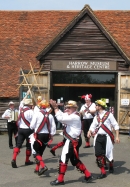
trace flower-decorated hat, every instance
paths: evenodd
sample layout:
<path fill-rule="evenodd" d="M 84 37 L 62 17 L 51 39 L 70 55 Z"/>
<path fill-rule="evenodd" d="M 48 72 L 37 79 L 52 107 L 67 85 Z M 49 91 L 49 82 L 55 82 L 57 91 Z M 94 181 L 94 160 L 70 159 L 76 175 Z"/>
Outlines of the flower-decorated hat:
<path fill-rule="evenodd" d="M 80 97 L 82 98 L 80 99 L 91 100 L 92 96 L 91 94 L 87 94 Z"/>
<path fill-rule="evenodd" d="M 46 100 L 42 100 L 39 104 L 40 108 L 46 109 L 46 108 L 50 107 L 50 105 Z"/>
<path fill-rule="evenodd" d="M 105 108 L 107 108 L 106 102 L 104 100 L 100 99 L 100 100 L 95 101 L 95 103 Z"/>
<path fill-rule="evenodd" d="M 40 107 L 40 103 L 43 99 L 42 100 L 42 96 L 38 96 L 37 99 L 37 106 Z"/>
<path fill-rule="evenodd" d="M 72 107 L 77 108 L 78 107 L 76 101 L 70 100 L 69 100 L 66 105 L 65 107 L 67 108 L 68 107 Z"/>

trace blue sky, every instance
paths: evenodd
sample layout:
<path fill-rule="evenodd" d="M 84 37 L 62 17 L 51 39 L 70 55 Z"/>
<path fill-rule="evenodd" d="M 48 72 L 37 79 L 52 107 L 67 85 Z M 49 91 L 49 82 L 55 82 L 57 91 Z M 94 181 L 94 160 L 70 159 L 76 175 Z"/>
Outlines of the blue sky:
<path fill-rule="evenodd" d="M 0 10 L 81 10 L 84 6 L 86 4 L 90 5 L 90 7 L 94 10 L 130 10 L 130 0 L 91 0 L 0 0 Z"/>

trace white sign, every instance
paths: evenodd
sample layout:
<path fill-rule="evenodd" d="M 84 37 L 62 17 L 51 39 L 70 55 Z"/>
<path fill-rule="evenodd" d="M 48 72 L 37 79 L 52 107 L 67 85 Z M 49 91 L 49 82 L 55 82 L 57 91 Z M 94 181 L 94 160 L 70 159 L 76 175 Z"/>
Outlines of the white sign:
<path fill-rule="evenodd" d="M 110 67 L 110 63 L 108 62 L 99 62 L 101 61 L 97 62 L 93 62 L 89 61 L 91 62 L 87 61 L 69 61 L 68 66 L 67 64 L 67 68 L 76 69 L 108 69 L 109 71 Z"/>
<path fill-rule="evenodd" d="M 128 106 L 129 104 L 129 99 L 121 99 L 121 105 L 125 105 Z"/>
<path fill-rule="evenodd" d="M 63 61 L 57 60 L 53 60 L 51 63 L 51 69 L 54 70 L 66 70 L 70 71 L 77 70 L 98 70 L 103 71 L 107 70 L 105 71 L 116 70 L 117 68 L 117 63 L 114 61 L 99 61 L 83 60 L 84 61 L 80 60 L 61 60 Z"/>
<path fill-rule="evenodd" d="M 109 103 L 109 99 L 106 99 L 106 103 Z"/>
<path fill-rule="evenodd" d="M 57 103 L 60 103 L 60 99 L 57 99 Z"/>

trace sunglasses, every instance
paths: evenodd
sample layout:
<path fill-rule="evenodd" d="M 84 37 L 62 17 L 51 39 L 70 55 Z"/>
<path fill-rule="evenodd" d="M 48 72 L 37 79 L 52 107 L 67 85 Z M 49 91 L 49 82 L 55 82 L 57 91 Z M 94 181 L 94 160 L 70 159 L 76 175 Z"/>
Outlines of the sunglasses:
<path fill-rule="evenodd" d="M 71 107 L 66 107 L 66 109 L 71 109 Z"/>

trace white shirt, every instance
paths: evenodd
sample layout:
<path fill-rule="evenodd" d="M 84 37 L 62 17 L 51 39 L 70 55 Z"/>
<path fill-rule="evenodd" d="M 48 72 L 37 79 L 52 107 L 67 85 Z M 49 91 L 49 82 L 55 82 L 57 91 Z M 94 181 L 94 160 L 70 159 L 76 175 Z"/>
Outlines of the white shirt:
<path fill-rule="evenodd" d="M 30 128 L 35 130 L 35 132 L 36 132 L 39 126 L 42 122 L 44 118 L 44 115 L 39 111 L 37 112 L 35 112 L 32 120 L 30 126 Z M 54 116 L 53 118 L 52 114 L 49 114 L 50 129 L 50 134 L 53 136 L 56 132 L 56 125 L 54 120 Z M 48 129 L 47 128 L 47 124 L 45 123 L 44 127 L 42 129 L 39 133 L 49 133 Z"/>
<path fill-rule="evenodd" d="M 36 105 L 34 108 L 34 113 L 40 111 L 40 108 Z"/>
<path fill-rule="evenodd" d="M 75 115 L 76 112 L 73 113 L 69 115 L 67 113 L 63 113 L 60 109 L 56 114 L 55 117 L 56 115 L 57 120 L 66 125 L 66 132 L 73 138 L 77 138 L 81 133 L 81 124 L 80 115 L 79 117 L 76 113 Z"/>
<path fill-rule="evenodd" d="M 26 106 L 24 106 L 23 109 L 27 108 L 30 110 L 25 111 L 24 114 L 25 119 L 30 123 L 31 123 L 32 118 L 34 114 L 33 110 Z M 18 124 L 19 128 L 28 129 L 29 128 L 24 122 L 22 119 L 22 117 L 18 122 Z M 20 109 L 19 112 L 20 114 Z"/>
<path fill-rule="evenodd" d="M 87 106 L 88 109 L 93 111 L 94 109 L 96 112 L 96 107 L 95 103 L 92 103 L 90 107 L 86 105 L 86 102 L 84 105 L 83 104 L 80 110 L 80 111 L 83 115 L 83 119 L 89 119 L 93 118 L 92 114 L 91 114 L 87 112 L 88 111 L 84 112 Z"/>
<path fill-rule="evenodd" d="M 5 111 L 2 116 L 3 119 L 7 119 L 4 117 L 9 117 L 8 122 L 15 121 L 17 121 L 17 118 L 15 114 L 17 113 L 17 117 L 18 115 L 18 110 L 16 109 L 12 109 L 10 108 L 6 110 Z M 12 117 L 12 115 L 13 115 L 13 116 Z M 15 120 L 15 118 L 16 118 L 16 119 Z"/>
<path fill-rule="evenodd" d="M 109 135 L 101 128 L 100 127 L 97 133 L 94 138 L 94 142 L 93 145 L 95 146 L 96 139 L 98 134 L 106 134 L 107 139 L 106 146 L 106 152 L 105 156 L 107 157 L 109 161 L 112 161 L 113 159 L 113 144 Z M 115 130 L 119 130 L 119 126 L 112 113 L 110 113 L 106 120 L 105 120 L 103 124 L 111 131 L 112 131 L 112 126 Z M 93 132 L 94 132 L 97 126 L 100 125 L 97 120 L 97 116 L 95 116 L 91 125 L 89 129 L 90 130 Z M 99 113 L 100 119 L 102 119 L 104 115 L 106 112 L 107 111 L 103 110 L 102 113 Z"/>
<path fill-rule="evenodd" d="M 119 130 L 119 126 L 117 122 L 112 113 L 111 112 L 105 121 L 104 124 L 111 132 L 112 130 L 112 126 L 115 130 Z M 97 116 L 95 116 L 89 130 L 92 130 L 90 131 L 94 132 L 96 128 L 99 124 L 97 120 Z M 97 134 L 108 134 L 101 128 L 100 127 Z M 102 119 L 104 115 L 106 112 L 107 111 L 103 110 L 102 113 L 99 113 L 100 119 Z"/>

